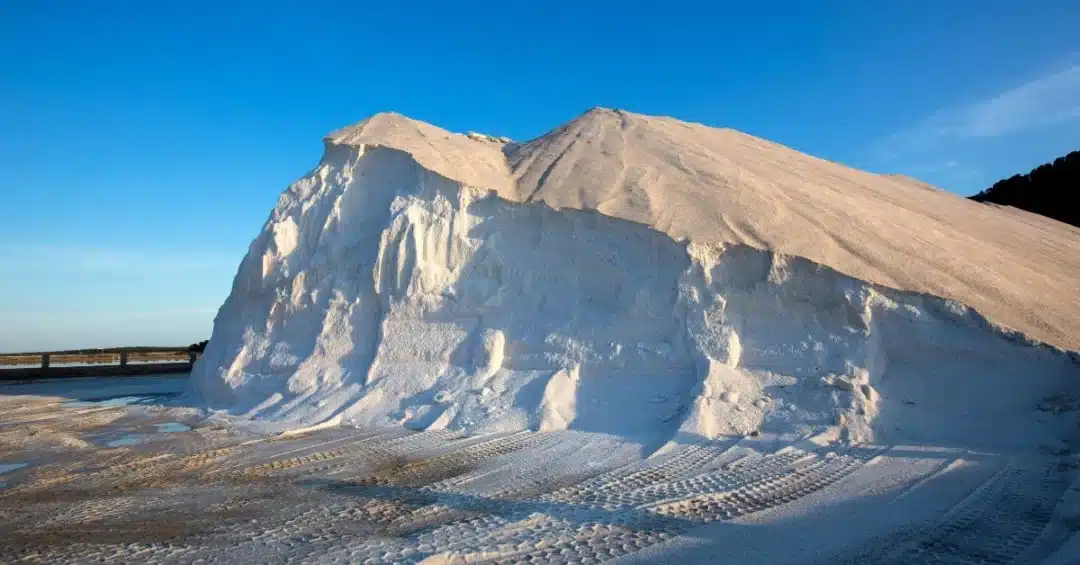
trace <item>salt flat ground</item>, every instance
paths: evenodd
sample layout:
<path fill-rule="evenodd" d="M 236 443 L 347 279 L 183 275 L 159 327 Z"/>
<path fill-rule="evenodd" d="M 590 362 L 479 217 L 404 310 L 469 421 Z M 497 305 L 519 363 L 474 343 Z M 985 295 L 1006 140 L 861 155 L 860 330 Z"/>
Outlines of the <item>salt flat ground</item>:
<path fill-rule="evenodd" d="M 183 406 L 184 378 L 155 377 L 9 385 L 0 387 L 0 557 L 1 563 L 473 563 L 574 563 L 619 562 L 809 564 L 862 563 L 1079 563 L 1080 544 L 1069 502 L 1077 469 L 1072 457 L 943 446 L 857 445 L 734 437 L 715 441 L 644 445 L 602 434 L 539 432 L 469 436 L 447 431 L 333 428 L 292 435 L 273 434 Z"/>

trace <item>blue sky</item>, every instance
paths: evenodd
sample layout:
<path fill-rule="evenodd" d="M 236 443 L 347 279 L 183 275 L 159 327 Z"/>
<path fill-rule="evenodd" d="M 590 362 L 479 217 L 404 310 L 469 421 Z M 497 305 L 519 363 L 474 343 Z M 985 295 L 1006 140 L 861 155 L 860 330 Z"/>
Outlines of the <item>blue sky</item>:
<path fill-rule="evenodd" d="M 187 343 L 208 337 L 213 316 L 229 289 L 236 267 L 282 189 L 318 162 L 323 134 L 379 111 L 393 110 L 457 131 L 474 130 L 526 140 L 598 104 L 734 128 L 869 171 L 906 173 L 965 195 L 1080 147 L 1080 4 L 1072 0 L 924 0 L 665 3 L 623 2 L 434 2 L 426 3 L 302 2 L 9 0 L 0 4 L 0 282 L 0 351 L 86 346 Z"/>

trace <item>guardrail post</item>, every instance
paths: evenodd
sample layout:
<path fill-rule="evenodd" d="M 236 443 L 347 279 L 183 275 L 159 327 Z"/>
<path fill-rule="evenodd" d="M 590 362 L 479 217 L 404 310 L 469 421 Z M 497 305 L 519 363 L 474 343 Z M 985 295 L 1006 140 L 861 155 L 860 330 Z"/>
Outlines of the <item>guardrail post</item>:
<path fill-rule="evenodd" d="M 45 353 L 41 355 L 41 366 L 44 370 L 45 369 L 49 368 L 50 362 L 50 355 L 51 354 Z"/>
<path fill-rule="evenodd" d="M 126 367 L 128 363 L 128 353 L 126 352 L 121 352 L 120 355 L 119 363 L 121 367 Z"/>

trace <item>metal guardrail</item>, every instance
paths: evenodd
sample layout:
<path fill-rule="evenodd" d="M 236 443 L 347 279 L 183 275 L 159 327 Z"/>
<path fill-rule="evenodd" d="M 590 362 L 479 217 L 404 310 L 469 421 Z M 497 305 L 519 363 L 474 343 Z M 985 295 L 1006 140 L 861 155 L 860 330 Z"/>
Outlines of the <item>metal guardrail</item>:
<path fill-rule="evenodd" d="M 201 354 L 188 348 L 140 348 L 125 349 L 97 349 L 0 354 L 0 381 L 13 381 L 43 379 L 163 374 L 189 372 Z M 5 360 L 19 359 L 18 367 L 5 366 Z M 174 358 L 157 361 L 151 359 L 155 354 Z M 37 367 L 29 367 L 29 361 L 35 358 L 39 360 Z M 64 366 L 53 365 L 57 358 L 64 358 Z M 145 363 L 133 362 L 133 358 L 144 357 Z M 101 361 L 102 356 L 111 356 L 111 360 Z M 175 358 L 185 356 L 188 360 L 184 361 Z M 86 361 L 80 365 L 80 357 Z"/>

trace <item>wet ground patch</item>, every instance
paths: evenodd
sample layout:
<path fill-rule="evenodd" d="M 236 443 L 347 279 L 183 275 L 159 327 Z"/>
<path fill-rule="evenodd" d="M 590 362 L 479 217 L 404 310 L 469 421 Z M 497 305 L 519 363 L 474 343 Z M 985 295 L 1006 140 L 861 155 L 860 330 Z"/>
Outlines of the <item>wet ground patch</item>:
<path fill-rule="evenodd" d="M 152 394 L 107 396 L 94 398 L 71 400 L 61 403 L 60 408 L 65 410 L 76 409 L 99 408 L 115 408 L 136 405 L 149 405 L 158 404 L 163 402 L 178 395 L 178 393 L 156 393 Z"/>

